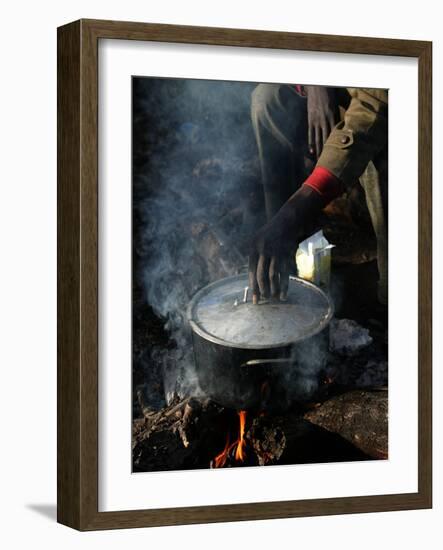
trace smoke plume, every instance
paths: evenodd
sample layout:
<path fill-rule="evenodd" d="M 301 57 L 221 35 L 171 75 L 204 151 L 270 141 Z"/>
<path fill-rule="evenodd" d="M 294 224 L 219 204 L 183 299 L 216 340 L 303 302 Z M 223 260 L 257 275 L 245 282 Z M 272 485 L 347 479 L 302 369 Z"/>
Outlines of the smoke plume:
<path fill-rule="evenodd" d="M 195 375 L 192 345 L 185 315 L 187 304 L 196 291 L 213 280 L 233 274 L 242 269 L 247 257 L 247 243 L 261 220 L 262 207 L 258 163 L 250 119 L 250 96 L 254 84 L 168 79 L 135 78 L 133 82 L 134 134 L 133 141 L 134 175 L 134 284 L 142 289 L 146 301 L 164 322 L 164 327 L 175 345 L 171 348 L 156 344 L 144 358 L 146 370 L 156 364 L 161 366 L 166 402 L 174 395 L 197 394 L 199 390 Z"/>

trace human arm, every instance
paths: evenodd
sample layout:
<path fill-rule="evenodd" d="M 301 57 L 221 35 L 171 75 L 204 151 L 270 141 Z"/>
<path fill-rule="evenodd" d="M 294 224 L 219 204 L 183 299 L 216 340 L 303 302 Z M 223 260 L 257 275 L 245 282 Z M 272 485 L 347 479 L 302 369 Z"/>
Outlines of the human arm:
<path fill-rule="evenodd" d="M 250 284 L 256 303 L 261 295 L 265 298 L 271 295 L 284 297 L 288 285 L 289 271 L 288 262 L 292 259 L 299 242 L 308 236 L 306 229 L 310 227 L 322 208 L 342 193 L 346 186 L 359 178 L 372 158 L 386 145 L 387 135 L 387 91 L 374 89 L 350 89 L 351 101 L 342 121 L 333 128 L 323 148 L 314 170 L 299 190 L 283 206 L 280 210 L 259 232 L 254 239 L 251 247 L 249 267 Z"/>

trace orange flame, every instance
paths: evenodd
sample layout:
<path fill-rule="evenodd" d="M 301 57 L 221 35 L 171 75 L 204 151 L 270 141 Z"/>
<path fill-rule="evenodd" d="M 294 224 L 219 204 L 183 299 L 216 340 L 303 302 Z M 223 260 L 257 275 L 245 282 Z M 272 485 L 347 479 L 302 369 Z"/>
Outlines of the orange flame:
<path fill-rule="evenodd" d="M 240 431 L 238 443 L 235 454 L 235 459 L 239 461 L 243 462 L 245 455 L 244 450 L 246 443 L 244 437 L 245 427 L 246 415 L 246 411 L 239 411 L 240 427 Z"/>
<path fill-rule="evenodd" d="M 231 448 L 229 444 L 230 442 L 229 433 L 227 436 L 226 444 L 223 450 L 214 458 L 214 462 L 213 464 L 214 468 L 222 468 L 225 464 L 227 460 L 228 455 L 230 448 Z"/>
<path fill-rule="evenodd" d="M 223 450 L 214 458 L 213 465 L 214 468 L 220 468 L 224 467 L 232 450 L 235 446 L 235 452 L 234 457 L 236 461 L 243 462 L 245 458 L 245 450 L 246 442 L 244 438 L 245 431 L 246 415 L 246 411 L 241 411 L 237 414 L 239 414 L 240 425 L 239 432 L 239 437 L 237 440 L 230 444 L 230 438 L 228 433 L 225 446 Z"/>

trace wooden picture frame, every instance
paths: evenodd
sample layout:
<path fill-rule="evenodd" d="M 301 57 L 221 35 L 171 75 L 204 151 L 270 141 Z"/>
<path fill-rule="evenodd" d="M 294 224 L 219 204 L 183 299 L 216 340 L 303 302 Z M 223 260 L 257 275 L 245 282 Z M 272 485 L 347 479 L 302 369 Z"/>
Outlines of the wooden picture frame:
<path fill-rule="evenodd" d="M 58 522 L 80 530 L 90 530 L 277 518 L 428 508 L 432 507 L 431 330 L 432 269 L 431 170 L 432 163 L 431 98 L 432 47 L 431 42 L 213 28 L 92 20 L 80 20 L 58 28 Z M 98 43 L 100 39 L 116 39 L 312 51 L 412 57 L 418 59 L 419 73 L 419 203 L 419 280 L 418 435 L 418 489 L 416 493 L 225 505 L 110 512 L 98 512 L 98 219 Z"/>

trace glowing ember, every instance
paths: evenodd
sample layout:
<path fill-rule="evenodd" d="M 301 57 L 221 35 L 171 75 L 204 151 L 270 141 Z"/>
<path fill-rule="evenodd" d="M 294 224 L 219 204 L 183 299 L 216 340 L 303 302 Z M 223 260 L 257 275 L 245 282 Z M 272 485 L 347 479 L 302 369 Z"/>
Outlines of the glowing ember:
<path fill-rule="evenodd" d="M 240 427 L 239 428 L 239 438 L 232 443 L 230 443 L 230 438 L 228 433 L 227 437 L 226 442 L 224 449 L 214 459 L 212 466 L 215 468 L 221 468 L 225 466 L 228 459 L 231 455 L 231 451 L 235 448 L 234 459 L 239 462 L 243 462 L 245 458 L 245 452 L 246 442 L 244 438 L 245 432 L 246 415 L 246 411 L 241 411 L 237 414 L 239 414 Z"/>

